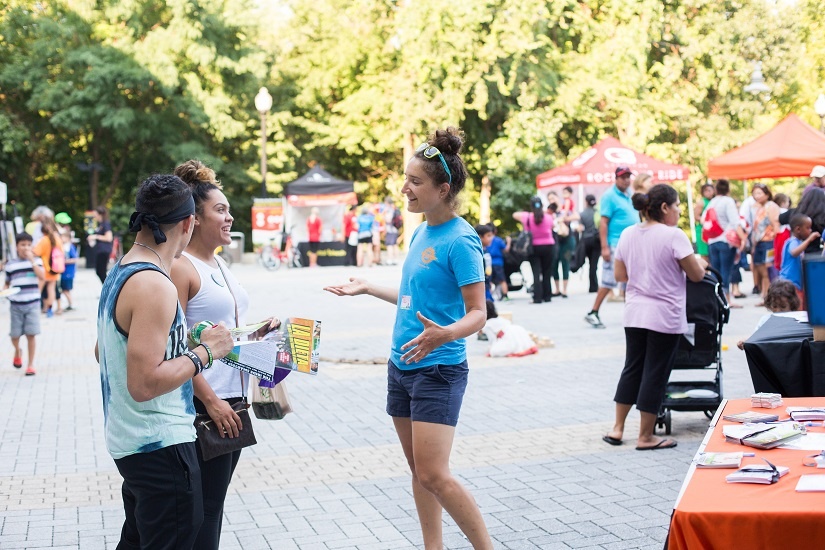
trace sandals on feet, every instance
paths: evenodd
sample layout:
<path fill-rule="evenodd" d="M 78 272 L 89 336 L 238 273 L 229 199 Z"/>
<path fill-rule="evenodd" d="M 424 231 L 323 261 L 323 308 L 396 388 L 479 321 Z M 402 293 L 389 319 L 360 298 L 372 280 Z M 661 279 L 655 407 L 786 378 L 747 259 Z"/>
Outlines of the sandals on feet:
<path fill-rule="evenodd" d="M 641 447 L 637 446 L 636 450 L 642 451 L 653 450 L 666 449 L 673 448 L 677 446 L 677 442 L 673 440 L 669 439 L 661 439 L 656 445 L 650 446 Z"/>
<path fill-rule="evenodd" d="M 609 435 L 604 435 L 602 438 L 603 441 L 613 446 L 618 446 L 623 444 L 622 440 L 612 437 Z"/>

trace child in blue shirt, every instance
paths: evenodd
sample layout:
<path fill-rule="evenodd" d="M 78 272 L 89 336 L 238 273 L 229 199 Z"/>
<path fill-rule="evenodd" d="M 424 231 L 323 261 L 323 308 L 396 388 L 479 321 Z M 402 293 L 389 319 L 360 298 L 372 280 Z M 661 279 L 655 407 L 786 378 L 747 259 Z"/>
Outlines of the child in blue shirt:
<path fill-rule="evenodd" d="M 509 236 L 506 241 L 496 235 L 494 226 L 490 225 L 478 225 L 476 230 L 482 242 L 485 254 L 489 254 L 491 262 L 491 271 L 488 275 L 489 280 L 487 284 L 495 289 L 493 294 L 501 300 L 509 300 L 508 291 L 507 280 L 504 267 L 504 253 L 509 252 L 511 241 Z"/>
<path fill-rule="evenodd" d="M 802 257 L 809 244 L 820 237 L 820 233 L 812 230 L 812 222 L 811 218 L 803 214 L 796 214 L 790 219 L 791 232 L 791 236 L 783 247 L 780 277 L 792 282 L 796 287 L 801 297 L 802 291 Z"/>

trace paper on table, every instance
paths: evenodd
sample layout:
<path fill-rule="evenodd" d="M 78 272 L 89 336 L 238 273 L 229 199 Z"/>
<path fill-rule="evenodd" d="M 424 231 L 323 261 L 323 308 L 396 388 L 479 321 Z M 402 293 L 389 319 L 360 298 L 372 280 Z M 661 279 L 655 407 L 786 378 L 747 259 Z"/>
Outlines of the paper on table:
<path fill-rule="evenodd" d="M 798 492 L 821 492 L 825 491 L 825 475 L 821 474 L 804 474 L 801 475 L 795 490 Z"/>
<path fill-rule="evenodd" d="M 825 449 L 825 433 L 808 433 L 790 442 L 779 446 L 779 448 L 802 450 L 812 450 L 819 451 Z"/>

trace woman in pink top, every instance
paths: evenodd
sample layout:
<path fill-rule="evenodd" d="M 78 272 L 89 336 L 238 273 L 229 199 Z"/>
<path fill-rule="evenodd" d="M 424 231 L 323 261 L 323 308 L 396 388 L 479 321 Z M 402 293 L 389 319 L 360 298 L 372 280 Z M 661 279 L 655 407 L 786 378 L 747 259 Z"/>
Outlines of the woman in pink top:
<path fill-rule="evenodd" d="M 633 207 L 639 211 L 645 221 L 626 229 L 621 235 L 616 251 L 614 268 L 616 281 L 627 283 L 624 323 L 626 338 L 626 362 L 619 381 L 614 399 L 616 405 L 615 426 L 602 440 L 612 445 L 621 445 L 627 415 L 634 404 L 640 413 L 641 421 L 636 450 L 652 450 L 676 447 L 675 440 L 654 437 L 655 422 L 674 361 L 680 335 L 687 331 L 686 308 L 686 276 L 696 283 L 703 279 L 707 263 L 695 256 L 692 245 L 684 232 L 677 227 L 681 212 L 678 194 L 672 186 L 659 184 L 652 187 L 647 194 L 637 193 L 632 196 Z"/>
<path fill-rule="evenodd" d="M 552 297 L 551 280 L 551 272 L 555 243 L 553 235 L 553 216 L 544 211 L 541 198 L 536 196 L 531 199 L 531 212 L 522 211 L 513 213 L 514 219 L 522 224 L 524 230 L 532 233 L 533 253 L 529 259 L 533 275 L 533 303 L 550 302 Z"/>

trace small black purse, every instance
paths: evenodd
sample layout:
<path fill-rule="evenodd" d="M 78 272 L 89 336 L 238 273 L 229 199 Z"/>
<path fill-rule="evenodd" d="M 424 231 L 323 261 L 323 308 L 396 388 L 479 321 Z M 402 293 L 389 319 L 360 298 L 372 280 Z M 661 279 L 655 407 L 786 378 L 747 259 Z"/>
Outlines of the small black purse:
<path fill-rule="evenodd" d="M 227 436 L 222 437 L 214 422 L 208 414 L 197 414 L 194 424 L 197 434 L 197 439 L 204 461 L 253 445 L 257 443 L 248 409 L 250 405 L 243 400 L 236 403 L 231 406 L 240 419 L 243 427 L 239 432 L 238 437 L 232 438 Z"/>

